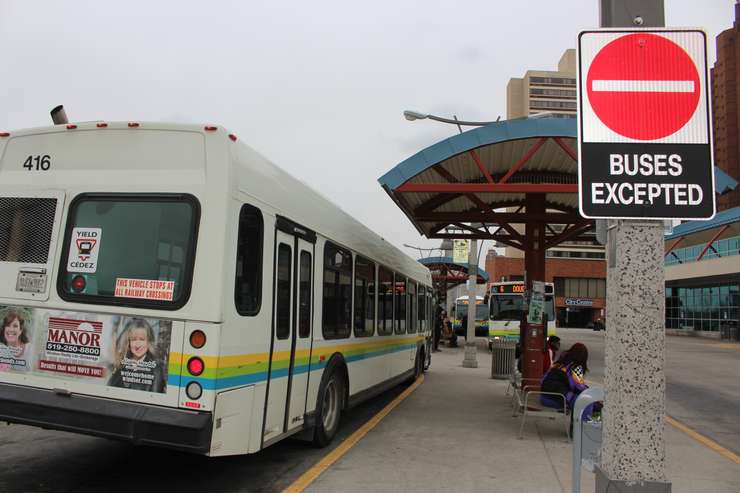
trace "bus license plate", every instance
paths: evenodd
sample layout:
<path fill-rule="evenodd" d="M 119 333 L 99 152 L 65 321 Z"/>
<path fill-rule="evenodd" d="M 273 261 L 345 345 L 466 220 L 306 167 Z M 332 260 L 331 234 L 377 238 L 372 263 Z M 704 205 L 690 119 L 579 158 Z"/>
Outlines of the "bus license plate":
<path fill-rule="evenodd" d="M 47 273 L 41 273 L 19 272 L 16 285 L 16 291 L 36 293 L 43 293 L 45 290 L 47 279 Z"/>

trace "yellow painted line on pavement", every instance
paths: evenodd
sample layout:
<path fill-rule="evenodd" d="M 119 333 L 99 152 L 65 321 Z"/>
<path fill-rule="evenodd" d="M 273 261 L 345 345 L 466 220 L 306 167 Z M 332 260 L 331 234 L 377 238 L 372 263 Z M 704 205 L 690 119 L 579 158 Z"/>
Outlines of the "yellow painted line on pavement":
<path fill-rule="evenodd" d="M 732 343 L 718 343 L 716 344 L 712 344 L 713 347 L 717 347 L 727 349 L 733 349 L 740 350 L 740 344 Z"/>
<path fill-rule="evenodd" d="M 385 417 L 417 388 L 425 380 L 422 374 L 415 382 L 392 401 L 384 408 L 322 459 L 302 475 L 281 493 L 300 493 L 321 475 L 325 471 L 344 455 L 370 431 L 378 425 Z"/>
<path fill-rule="evenodd" d="M 728 459 L 736 464 L 740 465 L 740 456 L 725 448 L 709 438 L 692 429 L 668 415 L 666 415 L 665 421 L 675 428 L 684 433 L 698 442 Z M 589 382 L 599 385 L 603 387 L 603 382 L 599 382 L 592 380 Z"/>
<path fill-rule="evenodd" d="M 666 421 L 675 428 L 683 432 L 695 440 L 718 453 L 733 462 L 740 465 L 740 456 L 727 449 L 710 439 L 697 432 L 680 422 L 669 416 L 666 416 Z"/>

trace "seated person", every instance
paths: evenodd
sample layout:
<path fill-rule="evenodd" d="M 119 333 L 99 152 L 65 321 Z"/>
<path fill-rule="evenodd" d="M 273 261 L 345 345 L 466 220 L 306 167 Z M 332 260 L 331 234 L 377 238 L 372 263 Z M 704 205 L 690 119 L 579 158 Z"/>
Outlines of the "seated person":
<path fill-rule="evenodd" d="M 585 383 L 585 375 L 588 370 L 587 364 L 588 354 L 586 346 L 581 343 L 576 343 L 555 362 L 543 378 L 540 389 L 544 392 L 554 392 L 564 396 L 568 412 L 572 411 L 575 401 L 579 394 L 588 387 Z M 559 409 L 563 409 L 563 402 L 561 398 L 551 395 L 542 395 L 540 399 L 543 406 Z"/>

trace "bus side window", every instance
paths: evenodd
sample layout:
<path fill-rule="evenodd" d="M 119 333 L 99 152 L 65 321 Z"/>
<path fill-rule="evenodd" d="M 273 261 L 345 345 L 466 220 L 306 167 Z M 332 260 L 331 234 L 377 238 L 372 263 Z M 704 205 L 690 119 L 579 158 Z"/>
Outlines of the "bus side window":
<path fill-rule="evenodd" d="M 244 203 L 239 214 L 239 223 L 236 258 L 235 292 L 234 296 L 237 312 L 241 315 L 253 316 L 259 313 L 261 304 L 262 282 L 263 236 L 263 218 L 260 210 L 253 206 Z"/>
<path fill-rule="evenodd" d="M 378 303 L 378 335 L 389 335 L 393 334 L 393 273 L 389 270 L 381 266 L 378 270 L 378 284 L 379 288 Z"/>
<path fill-rule="evenodd" d="M 324 253 L 323 300 L 322 328 L 324 340 L 348 338 L 351 332 L 352 316 L 351 308 L 352 304 L 352 255 L 350 251 L 339 247 L 326 241 Z"/>

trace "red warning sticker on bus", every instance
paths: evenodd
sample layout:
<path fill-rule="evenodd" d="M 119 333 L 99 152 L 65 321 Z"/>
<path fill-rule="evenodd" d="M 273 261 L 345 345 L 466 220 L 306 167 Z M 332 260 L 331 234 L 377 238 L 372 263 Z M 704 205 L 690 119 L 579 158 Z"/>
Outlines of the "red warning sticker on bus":
<path fill-rule="evenodd" d="M 114 294 L 115 297 L 122 297 L 166 301 L 172 301 L 175 285 L 175 281 L 149 280 L 122 278 L 117 278 Z"/>

